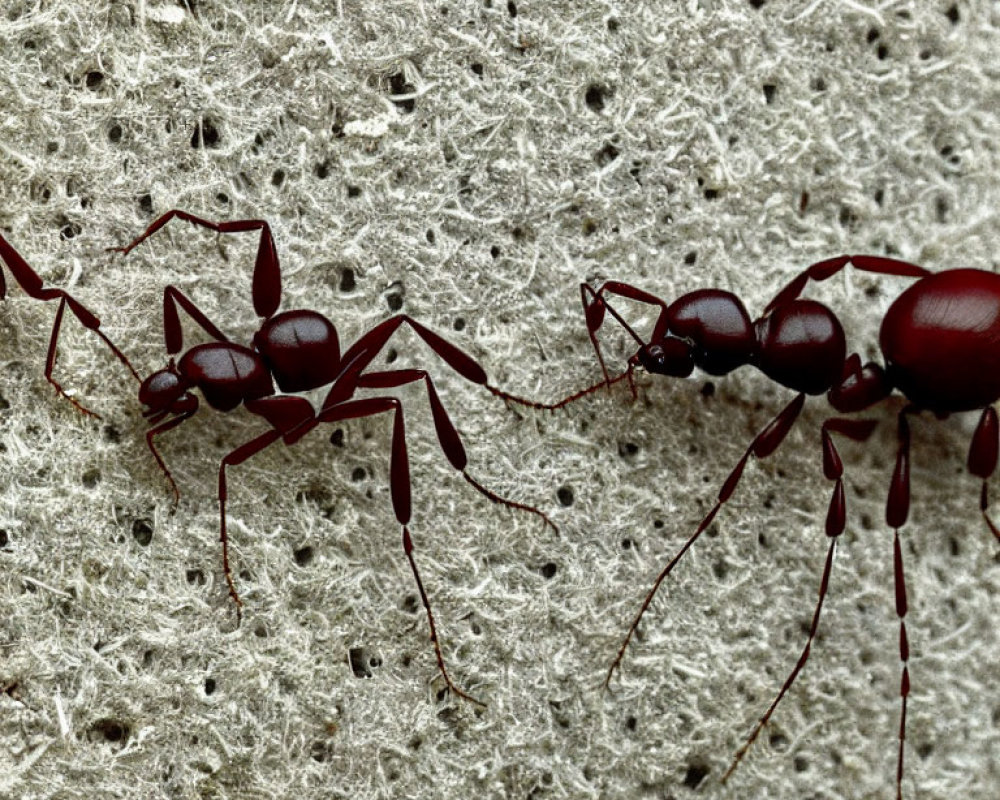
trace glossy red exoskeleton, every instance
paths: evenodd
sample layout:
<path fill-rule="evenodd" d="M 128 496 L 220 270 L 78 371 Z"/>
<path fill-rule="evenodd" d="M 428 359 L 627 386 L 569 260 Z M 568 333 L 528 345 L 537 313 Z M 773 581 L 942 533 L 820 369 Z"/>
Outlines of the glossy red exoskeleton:
<path fill-rule="evenodd" d="M 635 286 L 610 280 L 596 290 L 583 283 L 581 291 L 588 332 L 604 372 L 604 380 L 551 405 L 516 399 L 535 408 L 556 409 L 625 378 L 631 383 L 635 368 L 666 376 L 687 377 L 696 367 L 711 375 L 724 375 L 743 365 L 753 365 L 773 380 L 797 394 L 754 438 L 723 484 L 714 505 L 679 551 L 656 577 L 606 675 L 608 685 L 657 589 L 734 493 L 750 455 L 762 460 L 779 448 L 802 410 L 806 396 L 823 394 L 838 415 L 867 410 L 898 390 L 908 401 L 897 416 L 897 456 L 889 487 L 885 520 L 894 529 L 893 556 L 896 612 L 899 620 L 900 693 L 901 703 L 896 776 L 897 797 L 901 797 L 907 698 L 910 692 L 909 653 L 906 625 L 907 597 L 899 532 L 909 512 L 909 415 L 926 410 L 941 418 L 955 412 L 981 410 L 968 455 L 968 470 L 983 481 L 979 505 L 986 524 L 1000 543 L 1000 532 L 988 515 L 987 481 L 997 466 L 1000 429 L 993 405 L 1000 397 L 1000 275 L 970 268 L 935 273 L 914 264 L 879 256 L 840 256 L 813 264 L 782 289 L 754 321 L 738 297 L 724 290 L 706 289 L 685 294 L 670 304 Z M 866 272 L 917 279 L 889 307 L 881 324 L 880 345 L 886 364 L 862 363 L 857 353 L 848 356 L 843 328 L 836 315 L 823 304 L 799 297 L 809 280 L 824 281 L 849 265 Z M 821 425 L 821 445 L 824 476 L 834 484 L 824 527 L 830 542 L 806 645 L 777 695 L 734 758 L 722 781 L 731 775 L 807 661 L 829 585 L 836 540 L 845 529 L 846 511 L 842 464 L 831 434 L 863 442 L 872 434 L 877 421 L 834 416 Z M 596 335 L 609 312 L 640 345 L 622 374 L 609 376 Z M 610 294 L 660 309 L 649 339 L 642 339 L 608 301 Z"/>
<path fill-rule="evenodd" d="M 264 220 L 211 221 L 173 209 L 155 220 L 142 235 L 118 251 L 126 254 L 176 217 L 223 234 L 260 230 L 260 236 L 252 282 L 252 304 L 262 322 L 249 347 L 230 341 L 187 296 L 174 286 L 165 287 L 163 301 L 163 323 L 169 366 L 150 375 L 141 385 L 139 397 L 151 426 L 146 435 L 147 445 L 171 485 L 176 503 L 179 491 L 155 444 L 155 437 L 180 425 L 199 410 L 198 389 L 211 407 L 226 412 L 241 406 L 267 421 L 269 429 L 223 457 L 218 475 L 223 572 L 239 617 L 242 604 L 231 574 L 226 523 L 227 467 L 240 464 L 279 440 L 292 445 L 320 424 L 393 413 L 390 471 L 391 496 L 394 513 L 402 528 L 403 546 L 425 610 L 438 666 L 447 687 L 459 696 L 480 704 L 453 683 L 446 669 L 429 600 L 414 560 L 412 540 L 408 528 L 411 515 L 411 489 L 402 403 L 394 396 L 354 397 L 361 389 L 390 389 L 421 381 L 425 383 L 437 437 L 449 462 L 468 482 L 491 501 L 536 514 L 554 528 L 550 519 L 536 508 L 504 499 L 479 483 L 466 471 L 467 457 L 458 432 L 440 400 L 430 374 L 422 369 L 368 369 L 396 330 L 406 324 L 457 373 L 472 383 L 488 386 L 485 370 L 471 357 L 407 315 L 399 314 L 374 326 L 341 354 L 336 327 L 321 313 L 304 309 L 279 312 L 282 272 L 270 227 Z M 182 309 L 215 341 L 184 350 L 178 307 Z M 327 386 L 331 386 L 318 411 L 299 393 Z"/>
<path fill-rule="evenodd" d="M 94 333 L 105 342 L 115 356 L 127 366 L 138 381 L 139 377 L 132 368 L 127 358 L 100 328 L 100 319 L 65 290 L 45 286 L 42 279 L 4 237 L 0 234 L 0 258 L 6 266 L 16 283 L 32 298 L 44 301 L 59 300 L 50 337 L 44 372 L 45 379 L 55 388 L 56 392 L 64 397 L 84 414 L 100 418 L 98 414 L 85 407 L 65 390 L 53 377 L 58 341 L 65 311 L 67 307 L 83 326 Z M 3 271 L 0 269 L 0 299 L 6 298 L 6 282 Z"/>

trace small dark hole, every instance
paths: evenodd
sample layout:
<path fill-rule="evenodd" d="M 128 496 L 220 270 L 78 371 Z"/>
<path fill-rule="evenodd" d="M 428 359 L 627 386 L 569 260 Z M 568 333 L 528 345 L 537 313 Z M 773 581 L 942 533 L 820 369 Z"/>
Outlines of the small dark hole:
<path fill-rule="evenodd" d="M 95 469 L 91 469 L 84 473 L 82 480 L 83 485 L 88 488 L 94 488 L 99 482 L 101 478 L 101 474 L 99 470 Z"/>
<path fill-rule="evenodd" d="M 598 165 L 603 167 L 617 159 L 620 154 L 620 150 L 611 143 L 606 143 L 594 156 L 595 161 Z"/>
<path fill-rule="evenodd" d="M 350 292 L 354 290 L 356 286 L 355 274 L 353 269 L 346 267 L 342 269 L 340 279 L 339 288 L 341 292 Z"/>
<path fill-rule="evenodd" d="M 621 548 L 624 550 L 630 550 L 633 546 L 633 541 L 629 538 L 623 538 L 620 543 Z"/>
<path fill-rule="evenodd" d="M 691 251 L 685 255 L 683 260 L 686 265 L 693 265 L 696 263 L 697 255 L 697 251 Z"/>
<path fill-rule="evenodd" d="M 517 6 L 513 0 L 508 0 L 507 7 L 508 15 L 515 18 L 518 14 Z"/>
<path fill-rule="evenodd" d="M 286 175 L 284 171 L 280 169 L 278 169 L 273 172 L 271 181 L 272 185 L 276 187 L 280 187 L 284 183 Z"/>
<path fill-rule="evenodd" d="M 432 229 L 428 229 L 425 233 L 425 237 L 429 244 L 434 244 L 436 240 L 436 234 Z"/>
<path fill-rule="evenodd" d="M 957 25 L 960 20 L 960 14 L 957 5 L 952 5 L 946 10 L 945 14 L 947 18 L 953 25 Z"/>
<path fill-rule="evenodd" d="M 192 148 L 215 148 L 219 146 L 221 139 L 220 133 L 213 123 L 207 120 L 202 120 L 201 124 L 196 126 L 192 134 L 190 143 Z"/>
<path fill-rule="evenodd" d="M 9 543 L 10 540 L 8 532 L 4 529 L 0 529 L 0 548 L 6 547 Z"/>
<path fill-rule="evenodd" d="M 338 428 L 334 430 L 330 437 L 330 443 L 337 447 L 344 447 L 344 431 Z"/>
<path fill-rule="evenodd" d="M 104 81 L 104 74 L 99 71 L 89 71 L 85 77 L 85 84 L 88 89 L 95 90 L 100 88 Z"/>
<path fill-rule="evenodd" d="M 703 397 L 709 398 L 714 396 L 716 391 L 716 387 L 714 383 L 710 381 L 706 381 L 702 387 L 700 391 Z"/>
<path fill-rule="evenodd" d="M 401 310 L 403 306 L 403 289 L 400 284 L 396 284 L 391 288 L 393 289 L 386 294 L 386 302 L 390 311 L 397 312 Z"/>
<path fill-rule="evenodd" d="M 870 28 L 866 35 L 866 41 L 870 44 L 874 42 L 879 39 L 880 35 L 879 31 L 874 28 Z"/>
<path fill-rule="evenodd" d="M 881 44 L 877 47 L 876 52 L 877 58 L 880 60 L 884 60 L 888 57 L 889 53 L 889 49 L 885 44 Z"/>
<path fill-rule="evenodd" d="M 462 317 L 457 317 L 453 322 L 453 329 L 456 331 L 460 331 L 464 330 L 466 326 L 466 320 Z"/>
<path fill-rule="evenodd" d="M 718 189 L 705 189 L 703 194 L 706 200 L 713 200 L 717 198 L 719 194 Z"/>
<path fill-rule="evenodd" d="M 557 565 L 551 561 L 542 566 L 539 570 L 542 576 L 547 579 L 550 579 L 554 577 L 557 571 Z"/>
<path fill-rule="evenodd" d="M 357 186 L 353 185 L 348 185 L 346 188 L 346 193 L 348 198 L 356 198 L 361 195 L 361 188 Z"/>
<path fill-rule="evenodd" d="M 153 212 L 153 207 L 151 195 L 147 193 L 140 196 L 138 201 L 140 210 L 147 215 L 151 215 Z"/>
<path fill-rule="evenodd" d="M 187 582 L 191 585 L 203 586 L 206 582 L 206 575 L 199 569 L 190 569 L 186 571 L 185 575 Z"/>
<path fill-rule="evenodd" d="M 767 0 L 749 0 L 749 4 L 752 8 L 757 9 L 762 8 L 765 4 Z"/>
<path fill-rule="evenodd" d="M 133 521 L 132 529 L 132 535 L 139 545 L 144 546 L 148 546 L 151 542 L 154 530 L 151 520 L 144 518 Z"/>
<path fill-rule="evenodd" d="M 351 669 L 355 677 L 360 678 L 371 678 L 373 674 L 369 666 L 364 648 L 351 648 L 349 651 L 349 661 Z"/>
<path fill-rule="evenodd" d="M 216 194 L 216 201 L 221 205 L 228 205 L 230 201 L 229 196 L 225 193 L 221 192 Z"/>
<path fill-rule="evenodd" d="M 80 225 L 76 223 L 67 223 L 60 229 L 60 237 L 64 240 L 69 240 L 74 238 L 82 232 L 82 229 Z"/>
<path fill-rule="evenodd" d="M 592 84 L 586 88 L 585 97 L 585 103 L 592 112 L 599 113 L 604 109 L 606 102 L 607 89 L 596 84 Z"/>
<path fill-rule="evenodd" d="M 314 173 L 317 178 L 321 179 L 325 179 L 329 176 L 330 166 L 328 161 L 324 161 L 317 164 L 314 168 Z"/>
<path fill-rule="evenodd" d="M 638 453 L 640 449 L 638 445 L 632 442 L 618 442 L 618 453 L 620 457 L 626 460 L 633 460 Z"/>
<path fill-rule="evenodd" d="M 696 764 L 692 764 L 688 766 L 683 782 L 684 786 L 691 789 L 697 788 L 708 774 L 708 769 L 702 765 Z"/>
<path fill-rule="evenodd" d="M 808 770 L 809 764 L 808 760 L 802 757 L 796 757 L 793 761 L 794 769 L 798 772 L 804 772 Z"/>
<path fill-rule="evenodd" d="M 493 259 L 497 259 L 501 252 L 499 247 L 493 244 L 490 249 L 490 254 Z"/>
<path fill-rule="evenodd" d="M 765 103 L 769 105 L 772 104 L 776 93 L 776 84 L 765 84 L 762 86 L 765 99 Z"/>
<path fill-rule="evenodd" d="M 772 733 L 769 738 L 769 743 L 772 748 L 776 750 L 782 750 L 787 748 L 788 742 L 787 737 L 780 733 Z"/>
<path fill-rule="evenodd" d="M 484 74 L 484 67 L 482 63 L 471 63 L 470 67 L 471 71 L 476 75 L 480 77 Z"/>
<path fill-rule="evenodd" d="M 314 549 L 310 546 L 305 546 L 294 551 L 294 556 L 297 566 L 304 567 L 314 560 Z"/>
<path fill-rule="evenodd" d="M 637 718 L 633 715 L 631 715 L 626 718 L 625 726 L 628 731 L 635 731 L 637 727 Z"/>
<path fill-rule="evenodd" d="M 411 97 L 404 99 L 394 99 L 401 95 L 410 95 L 415 91 L 415 87 L 407 82 L 402 73 L 397 73 L 389 78 L 390 90 L 390 99 L 399 109 L 405 113 L 412 113 L 415 108 L 415 99 Z"/>
<path fill-rule="evenodd" d="M 204 691 L 206 695 L 211 695 L 215 692 L 217 687 L 215 679 L 210 677 L 205 679 L 204 686 Z"/>
<path fill-rule="evenodd" d="M 614 33 L 618 31 L 620 26 L 620 23 L 618 19 L 614 17 L 609 17 L 606 22 L 606 26 L 609 32 Z"/>
<path fill-rule="evenodd" d="M 596 221 L 591 218 L 588 218 L 583 221 L 582 228 L 584 235 L 589 236 L 595 233 L 598 229 L 598 225 Z"/>
<path fill-rule="evenodd" d="M 574 494 L 572 489 L 567 486 L 563 486 L 557 492 L 557 498 L 561 505 L 567 507 L 573 504 L 574 500 Z"/>
<path fill-rule="evenodd" d="M 130 730 L 128 725 L 116 720 L 104 718 L 97 721 L 90 728 L 91 739 L 96 740 L 104 739 L 105 741 L 113 743 L 124 743 L 128 738 L 130 734 Z"/>
<path fill-rule="evenodd" d="M 934 749 L 933 744 L 929 742 L 925 742 L 918 745 L 916 749 L 917 755 L 922 759 L 928 758 L 932 753 Z"/>
<path fill-rule="evenodd" d="M 402 608 L 406 613 L 415 614 L 419 608 L 419 600 L 416 594 L 409 594 L 404 597 L 402 604 Z"/>
<path fill-rule="evenodd" d="M 360 482 L 364 480 L 366 476 L 366 470 L 362 467 L 355 467 L 351 474 L 351 480 L 355 482 Z"/>
<path fill-rule="evenodd" d="M 109 128 L 107 136 L 109 141 L 112 143 L 117 143 L 121 140 L 123 133 L 122 126 L 116 123 Z"/>
<path fill-rule="evenodd" d="M 398 357 L 398 352 L 394 348 L 391 348 L 386 352 L 385 361 L 388 365 L 396 361 Z"/>

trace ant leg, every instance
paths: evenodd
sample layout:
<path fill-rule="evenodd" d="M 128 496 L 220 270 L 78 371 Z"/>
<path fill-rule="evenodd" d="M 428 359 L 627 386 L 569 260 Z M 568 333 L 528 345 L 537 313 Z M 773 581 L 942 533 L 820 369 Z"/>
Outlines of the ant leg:
<path fill-rule="evenodd" d="M 589 337 L 601 367 L 604 380 L 576 392 L 554 403 L 541 403 L 509 394 L 489 385 L 486 386 L 493 394 L 507 401 L 541 410 L 557 410 L 595 392 L 603 387 L 609 388 L 624 379 L 628 381 L 633 400 L 638 396 L 634 380 L 635 361 L 630 358 L 626 371 L 613 378 L 610 377 L 596 334 L 603 322 L 607 310 L 642 348 L 646 344 L 627 322 L 603 297 L 608 292 L 635 301 L 658 306 L 660 312 L 651 337 L 654 341 L 664 336 L 668 327 L 667 307 L 663 300 L 632 285 L 616 281 L 607 281 L 596 291 L 587 282 L 580 285 L 581 298 Z"/>
<path fill-rule="evenodd" d="M 119 361 L 124 364 L 135 379 L 141 382 L 140 377 L 125 354 L 100 330 L 100 320 L 70 294 L 61 289 L 45 288 L 43 280 L 28 264 L 25 259 L 0 235 L 0 258 L 7 266 L 15 280 L 30 297 L 43 301 L 60 300 L 51 334 L 47 355 L 45 373 L 46 380 L 55 387 L 56 391 L 68 400 L 82 412 L 99 418 L 98 414 L 86 408 L 67 393 L 52 376 L 56 358 L 57 344 L 65 309 L 67 306 L 82 325 L 102 339 Z M 0 299 L 5 296 L 5 282 L 0 272 Z"/>
<path fill-rule="evenodd" d="M 902 800 L 901 784 L 903 773 L 907 702 L 910 691 L 910 681 L 908 669 L 909 649 L 905 620 L 908 609 L 899 531 L 908 517 L 910 495 L 909 486 L 909 459 L 910 437 L 909 426 L 905 415 L 916 410 L 909 406 L 898 414 L 898 448 L 896 462 L 892 476 L 886 510 L 886 523 L 894 529 L 893 556 L 894 571 L 895 605 L 900 628 L 899 637 L 899 651 L 902 668 L 900 685 L 901 708 L 896 782 L 897 800 Z"/>
<path fill-rule="evenodd" d="M 149 429 L 145 434 L 148 447 L 170 485 L 173 495 L 171 513 L 175 513 L 180 497 L 179 490 L 165 462 L 155 446 L 154 438 L 158 435 L 177 427 L 194 414 L 197 408 L 197 403 L 193 408 L 167 420 Z"/>
<path fill-rule="evenodd" d="M 275 313 L 280 303 L 281 287 L 280 265 L 274 240 L 268 223 L 264 220 L 254 219 L 215 222 L 175 209 L 167 212 L 155 220 L 141 235 L 124 247 L 108 248 L 126 256 L 132 249 L 151 236 L 173 219 L 178 218 L 195 225 L 210 229 L 220 234 L 227 233 L 235 233 L 257 230 L 261 231 L 252 282 L 252 294 L 255 312 L 261 317 L 267 318 Z"/>
<path fill-rule="evenodd" d="M 836 433 L 844 435 L 856 441 L 865 441 L 878 425 L 876 420 L 831 419 L 823 423 L 821 433 L 823 454 L 824 476 L 835 483 L 826 518 L 825 531 L 830 542 L 821 580 L 818 599 L 805 645 L 794 668 L 788 676 L 774 700 L 744 743 L 736 753 L 729 767 L 720 780 L 725 783 L 738 766 L 773 714 L 780 702 L 792 685 L 808 659 L 819 622 L 821 611 L 828 589 L 836 543 L 846 524 L 846 506 L 842 479 L 843 465 L 830 434 Z"/>
<path fill-rule="evenodd" d="M 862 271 L 894 276 L 920 278 L 932 274 L 930 270 L 911 263 L 889 257 L 860 255 L 842 255 L 815 263 L 803 271 L 781 290 L 767 306 L 764 311 L 764 316 L 777 307 L 797 298 L 801 293 L 809 280 L 820 282 L 824 281 L 836 274 L 849 264 Z"/>
<path fill-rule="evenodd" d="M 200 327 L 216 340 L 222 342 L 230 341 L 187 296 L 173 285 L 169 285 L 164 289 L 163 302 L 163 320 L 164 332 L 167 354 L 174 355 L 178 353 L 183 349 L 183 334 L 177 306 L 181 306 Z"/>
<path fill-rule="evenodd" d="M 459 434 L 443 405 L 430 376 L 426 371 L 415 369 L 404 369 L 364 374 L 358 379 L 358 388 L 371 388 L 376 389 L 393 388 L 423 379 L 426 386 L 433 419 L 438 439 L 443 451 L 454 468 L 460 472 L 467 482 L 494 503 L 535 514 L 558 534 L 558 528 L 545 513 L 532 506 L 509 500 L 500 496 L 484 486 L 470 476 L 466 470 L 467 456 Z"/>
<path fill-rule="evenodd" d="M 660 585 L 683 556 L 711 523 L 722 506 L 728 501 L 738 485 L 749 457 L 753 455 L 758 459 L 766 458 L 780 446 L 803 408 L 805 395 L 799 394 L 755 437 L 723 484 L 715 504 L 699 524 L 696 530 L 665 568 L 660 572 L 646 596 L 623 641 L 605 677 L 604 686 L 608 687 L 615 671 L 620 665 L 626 650 L 645 612 L 651 603 Z"/>
<path fill-rule="evenodd" d="M 997 465 L 1000 442 L 1000 427 L 997 415 L 992 406 L 988 406 L 983 412 L 973 436 L 968 458 L 968 472 L 983 479 L 980 501 L 980 508 L 987 525 L 1000 543 L 1000 531 L 987 513 L 988 507 L 988 496 L 987 481 L 992 475 Z"/>
<path fill-rule="evenodd" d="M 228 536 L 226 522 L 226 502 L 228 494 L 226 476 L 226 467 L 239 465 L 282 437 L 279 430 L 270 430 L 235 449 L 223 458 L 220 465 L 218 479 L 218 494 L 220 506 L 220 539 L 222 550 L 223 571 L 230 596 L 235 604 L 238 624 L 242 622 L 242 601 L 236 589 L 230 568 Z"/>
<path fill-rule="evenodd" d="M 413 544 L 408 528 L 412 508 L 410 478 L 402 403 L 395 397 L 373 397 L 344 403 L 330 407 L 324 407 L 316 416 L 317 422 L 332 422 L 361 417 L 367 417 L 388 411 L 394 411 L 394 417 L 390 464 L 390 487 L 394 513 L 402 528 L 403 548 L 416 582 L 427 617 L 432 642 L 439 670 L 449 690 L 458 696 L 481 707 L 486 705 L 459 688 L 452 680 L 446 667 L 429 599 L 413 557 Z"/>

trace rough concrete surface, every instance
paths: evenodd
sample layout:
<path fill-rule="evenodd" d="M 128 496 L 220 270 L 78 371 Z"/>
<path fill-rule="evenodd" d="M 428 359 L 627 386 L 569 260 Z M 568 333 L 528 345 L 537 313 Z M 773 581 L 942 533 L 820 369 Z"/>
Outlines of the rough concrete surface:
<path fill-rule="evenodd" d="M 831 486 L 822 476 L 819 427 L 831 408 L 813 398 L 780 451 L 748 470 L 735 496 L 662 587 L 608 692 L 602 679 L 652 579 L 695 528 L 749 441 L 793 396 L 755 371 L 677 381 L 640 376 L 637 401 L 620 385 L 553 414 L 510 407 L 453 372 L 409 330 L 396 334 L 380 363 L 428 369 L 469 450 L 469 473 L 496 492 L 551 514 L 558 534 L 530 514 L 497 507 L 471 488 L 440 451 L 422 383 L 402 387 L 412 474 L 414 544 L 454 681 L 487 704 L 483 710 L 444 692 L 389 495 L 389 416 L 325 426 L 292 447 L 275 446 L 229 472 L 233 571 L 246 608 L 239 627 L 222 577 L 216 481 L 221 457 L 267 427 L 250 413 L 203 411 L 160 441 L 183 498 L 173 514 L 169 487 L 147 450 L 135 383 L 96 336 L 67 321 L 55 376 L 102 419 L 86 418 L 53 392 L 42 376 L 55 305 L 28 298 L 9 278 L 0 313 L 0 796 L 15 798 L 757 798 L 882 798 L 894 796 L 901 667 L 892 583 L 892 535 L 882 511 L 894 457 L 897 398 L 870 413 L 882 423 L 867 445 L 843 443 L 849 514 L 810 661 L 729 783 L 719 779 L 799 657 L 812 616 L 827 546 L 822 528 Z M 0 231 L 50 285 L 71 289 L 145 375 L 165 364 L 160 302 L 165 285 L 179 286 L 228 336 L 247 343 L 259 324 L 249 298 L 256 235 L 217 235 L 176 221 L 125 258 L 111 253 L 172 207 L 215 220 L 267 218 L 283 264 L 283 308 L 313 308 L 331 316 L 345 345 L 401 309 L 479 359 L 495 384 L 520 395 L 553 401 L 600 378 L 579 305 L 580 281 L 624 280 L 665 299 L 708 285 L 737 292 L 753 315 L 807 264 L 841 253 L 889 254 L 934 268 L 996 268 L 1000 228 L 1000 3 L 983 0 L 589 2 L 356 0 L 7 0 L 0 15 Z M 978 484 L 964 470 L 974 414 L 939 421 L 926 414 L 913 421 L 913 506 L 903 536 L 912 678 L 903 787 L 906 798 L 995 798 L 1000 784 L 999 547 L 978 515 Z M 848 271 L 806 292 L 838 311 L 853 350 L 877 359 L 878 322 L 907 281 Z M 610 365 L 619 370 L 635 344 L 612 324 L 601 337 Z M 617 304 L 638 331 L 649 332 L 653 311 L 623 300 Z"/>

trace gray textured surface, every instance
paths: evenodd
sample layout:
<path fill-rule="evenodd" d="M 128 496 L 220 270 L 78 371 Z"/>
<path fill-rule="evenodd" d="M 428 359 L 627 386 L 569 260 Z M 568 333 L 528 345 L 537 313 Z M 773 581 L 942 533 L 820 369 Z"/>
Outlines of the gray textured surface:
<path fill-rule="evenodd" d="M 0 525 L 10 541 L 0 552 L 0 682 L 18 682 L 18 700 L 0 694 L 0 794 L 14 798 L 503 797 L 523 798 L 890 797 L 895 766 L 899 668 L 891 584 L 891 535 L 881 518 L 893 452 L 892 408 L 868 447 L 846 446 L 850 515 L 812 660 L 759 743 L 726 788 L 717 779 L 795 661 L 811 614 L 825 550 L 818 426 L 827 408 L 815 400 L 781 452 L 746 476 L 740 492 L 662 591 L 609 694 L 598 686 L 649 581 L 692 530 L 745 445 L 790 396 L 749 372 L 718 381 L 712 398 L 698 392 L 704 381 L 643 383 L 639 402 L 597 396 L 557 416 L 514 412 L 447 372 L 411 334 L 399 337 L 400 363 L 431 366 L 468 446 L 472 473 L 495 490 L 551 511 L 562 533 L 488 504 L 451 471 L 435 443 L 425 398 L 406 390 L 415 501 L 413 533 L 454 678 L 490 703 L 486 712 L 435 694 L 440 689 L 422 614 L 407 610 L 414 591 L 387 494 L 388 422 L 350 423 L 340 450 L 321 433 L 234 470 L 230 533 L 247 615 L 237 631 L 221 578 L 214 485 L 220 456 L 261 428 L 249 415 L 205 412 L 163 442 L 184 498 L 172 517 L 166 485 L 146 452 L 132 383 L 92 336 L 66 334 L 58 374 L 106 419 L 95 424 L 54 396 L 40 375 L 53 310 L 14 291 L 0 310 Z M 387 299 L 403 290 L 404 309 L 479 357 L 496 383 L 524 395 L 557 398 L 597 378 L 577 301 L 579 281 L 616 277 L 666 297 L 706 285 L 741 294 L 753 314 L 805 264 L 841 252 L 889 252 L 933 267 L 995 267 L 999 239 L 997 2 L 468 2 L 98 2 L 11 0 L 0 20 L 0 229 L 51 284 L 73 287 L 145 373 L 163 364 L 159 301 L 164 284 L 180 285 L 233 337 L 249 337 L 252 237 L 222 239 L 179 225 L 122 261 L 105 253 L 173 206 L 214 218 L 265 217 L 273 224 L 285 272 L 285 305 L 329 312 L 347 342 L 390 313 Z M 914 690 L 910 708 L 906 797 L 995 797 L 1000 774 L 996 674 L 1000 563 L 976 509 L 977 485 L 963 472 L 969 422 L 921 420 L 914 425 L 914 505 L 905 537 Z M 873 357 L 879 317 L 902 283 L 852 274 L 810 291 L 840 311 L 854 347 Z M 346 654 L 360 646 L 382 659 L 369 680 L 353 677 Z M 191 147 L 199 124 L 218 131 L 210 146 Z M 629 343 L 611 334 L 607 352 L 623 356 Z M 315 557 L 300 567 L 294 553 L 308 545 Z M 559 505 L 559 487 L 572 488 L 572 506 Z M 413 95 L 408 112 L 391 92 Z M 347 267 L 357 286 L 340 288 Z"/>

